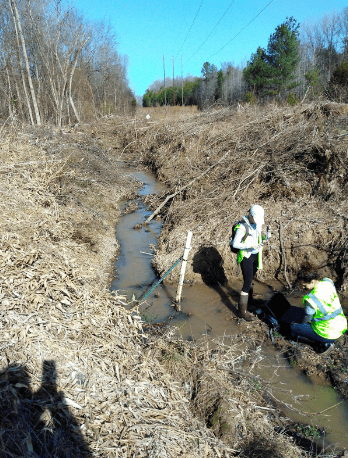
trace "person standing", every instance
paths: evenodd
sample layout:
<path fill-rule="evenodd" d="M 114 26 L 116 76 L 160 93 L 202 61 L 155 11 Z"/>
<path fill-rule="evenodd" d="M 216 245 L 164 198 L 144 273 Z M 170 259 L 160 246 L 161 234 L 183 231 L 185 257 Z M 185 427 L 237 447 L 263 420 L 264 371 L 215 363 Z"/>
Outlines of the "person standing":
<path fill-rule="evenodd" d="M 323 352 L 330 348 L 335 341 L 347 330 L 347 320 L 343 312 L 337 292 L 333 281 L 329 278 L 324 278 L 320 280 L 320 274 L 315 270 L 306 270 L 302 269 L 297 276 L 297 281 L 301 289 L 308 291 L 303 300 L 305 314 L 301 323 L 292 323 L 290 327 L 292 338 L 313 343 L 319 344 L 319 351 Z"/>
<path fill-rule="evenodd" d="M 243 286 L 241 292 L 238 306 L 240 315 L 247 321 L 252 321 L 256 318 L 247 310 L 248 300 L 252 298 L 253 291 L 252 284 L 253 279 L 258 269 L 262 269 L 262 241 L 267 238 L 261 235 L 262 229 L 264 222 L 264 210 L 262 206 L 258 205 L 252 205 L 247 215 L 234 227 L 235 233 L 232 246 L 238 250 L 238 259 L 237 261 L 241 268 L 243 277 Z"/>

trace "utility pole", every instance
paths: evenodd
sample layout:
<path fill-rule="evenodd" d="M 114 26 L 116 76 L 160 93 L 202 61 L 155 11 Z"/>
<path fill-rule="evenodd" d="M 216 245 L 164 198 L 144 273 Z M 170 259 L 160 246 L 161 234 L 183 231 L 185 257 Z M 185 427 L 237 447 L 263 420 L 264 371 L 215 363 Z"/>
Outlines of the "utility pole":
<path fill-rule="evenodd" d="M 163 54 L 163 62 L 164 78 L 164 104 L 166 107 L 166 88 L 165 73 L 165 58 Z"/>
<path fill-rule="evenodd" d="M 183 100 L 183 57 L 181 54 L 181 72 L 182 88 L 182 106 L 184 105 Z"/>
<path fill-rule="evenodd" d="M 173 106 L 175 106 L 175 95 L 174 80 L 174 56 L 172 57 L 173 67 Z"/>

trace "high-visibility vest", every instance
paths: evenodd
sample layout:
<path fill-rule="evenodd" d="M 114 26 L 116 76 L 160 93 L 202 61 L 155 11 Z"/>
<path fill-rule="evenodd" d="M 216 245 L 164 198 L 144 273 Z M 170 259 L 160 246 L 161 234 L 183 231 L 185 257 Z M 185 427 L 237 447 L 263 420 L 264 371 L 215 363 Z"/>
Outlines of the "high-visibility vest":
<path fill-rule="evenodd" d="M 261 246 L 258 252 L 258 270 L 263 269 L 262 258 L 262 246 Z M 244 250 L 239 250 L 237 259 L 237 263 L 240 264 L 242 261 L 244 257 Z M 265 237 L 263 237 L 259 235 L 258 239 L 258 243 L 261 244 L 264 238 Z M 242 226 L 244 227 L 244 224 L 239 224 L 235 226 L 235 230 L 236 232 L 238 228 Z M 242 243 L 245 243 L 245 239 L 244 242 Z"/>
<path fill-rule="evenodd" d="M 328 278 L 321 280 L 310 293 L 304 296 L 303 303 L 308 302 L 315 311 L 315 313 L 310 324 L 313 330 L 321 337 L 332 340 L 339 338 L 347 329 L 347 321 L 342 309 L 336 289 L 332 280 Z"/>

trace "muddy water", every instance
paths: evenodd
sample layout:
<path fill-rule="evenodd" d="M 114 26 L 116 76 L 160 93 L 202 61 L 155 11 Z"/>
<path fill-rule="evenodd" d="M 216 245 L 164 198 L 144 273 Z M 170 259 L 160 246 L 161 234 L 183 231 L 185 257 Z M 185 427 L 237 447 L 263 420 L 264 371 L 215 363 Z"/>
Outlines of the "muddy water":
<path fill-rule="evenodd" d="M 334 390 L 329 383 L 317 377 L 307 377 L 291 366 L 287 360 L 270 348 L 263 348 L 261 356 L 263 359 L 252 372 L 256 376 L 262 377 L 260 383 L 270 391 L 274 397 L 274 401 L 282 401 L 282 410 L 287 417 L 296 422 L 317 427 L 322 431 L 321 436 L 317 441 L 319 445 L 336 445 L 340 450 L 347 449 L 348 445 L 347 429 L 348 425 L 348 405 L 346 400 Z"/>
<path fill-rule="evenodd" d="M 260 355 L 261 362 L 254 368 L 252 374 L 264 380 L 265 385 L 269 387 L 276 399 L 287 405 L 283 410 L 285 414 L 294 421 L 319 427 L 325 430 L 325 444 L 335 444 L 341 449 L 348 448 L 348 437 L 346 433 L 348 426 L 348 403 L 341 398 L 329 384 L 317 379 L 305 376 L 289 364 L 287 360 L 272 348 L 262 348 Z M 240 280 L 225 286 L 209 287 L 205 285 L 183 285 L 181 312 L 176 312 L 172 306 L 176 293 L 176 286 L 160 284 L 147 298 L 140 308 L 140 312 L 145 322 L 169 322 L 177 327 L 180 335 L 186 339 L 197 339 L 206 334 L 212 337 L 233 335 L 240 332 L 234 318 L 236 314 L 237 304 L 242 282 L 240 275 Z M 151 213 L 138 198 L 138 211 L 123 215 L 117 225 L 116 236 L 120 244 L 120 254 L 116 263 L 117 275 L 111 286 L 111 290 L 115 290 L 131 299 L 140 299 L 158 279 L 151 266 L 153 250 L 161 230 L 161 223 L 153 219 L 149 225 L 135 230 L 134 225 L 144 222 Z M 144 184 L 139 192 L 140 196 L 160 192 L 164 189 L 149 172 L 125 169 L 123 173 L 130 174 Z M 274 282 L 269 285 L 257 282 L 255 289 L 262 298 L 267 300 L 281 285 Z M 292 305 L 301 306 L 301 298 L 295 296 L 287 298 Z M 175 268 L 179 275 L 180 265 Z"/>
<path fill-rule="evenodd" d="M 116 263 L 117 274 L 111 286 L 111 290 L 118 290 L 120 294 L 126 294 L 130 299 L 133 295 L 138 299 L 144 294 L 146 287 L 150 285 L 155 279 L 155 274 L 151 267 L 152 253 L 151 245 L 155 246 L 161 230 L 161 223 L 153 219 L 148 226 L 138 229 L 133 229 L 136 225 L 143 222 L 150 213 L 144 206 L 140 197 L 136 201 L 139 206 L 138 211 L 126 214 L 121 218 L 116 227 L 116 237 L 120 244 L 120 254 Z M 149 173 L 136 171 L 132 171 L 131 175 L 144 185 L 139 191 L 140 196 L 156 193 L 160 193 L 163 188 Z M 124 175 L 130 174 L 129 169 L 124 169 Z M 125 208 L 126 202 L 121 202 L 121 209 Z"/>

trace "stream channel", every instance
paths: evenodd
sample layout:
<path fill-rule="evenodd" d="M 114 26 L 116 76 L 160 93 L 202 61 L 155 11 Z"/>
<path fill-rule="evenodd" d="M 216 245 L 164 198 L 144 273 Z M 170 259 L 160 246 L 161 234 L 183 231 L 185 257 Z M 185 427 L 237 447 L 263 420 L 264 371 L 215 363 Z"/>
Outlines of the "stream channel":
<path fill-rule="evenodd" d="M 338 394 L 330 384 L 321 379 L 304 375 L 297 369 L 291 366 L 285 357 L 271 347 L 262 347 L 260 353 L 260 361 L 252 370 L 251 374 L 271 384 L 274 396 L 285 405 L 281 408 L 285 415 L 295 422 L 318 427 L 326 433 L 318 441 L 318 445 L 335 446 L 339 450 L 348 449 L 348 401 Z M 183 284 L 181 312 L 176 312 L 172 305 L 176 294 L 177 285 L 160 284 L 146 299 L 139 309 L 144 322 L 165 322 L 178 328 L 178 333 L 185 339 L 198 339 L 205 334 L 214 337 L 233 335 L 238 333 L 238 324 L 232 318 L 242 283 L 240 274 L 239 280 L 232 285 L 222 286 L 212 288 L 204 284 Z M 139 197 L 136 201 L 139 205 L 136 211 L 122 215 L 116 227 L 116 237 L 120 245 L 120 253 L 116 262 L 116 277 L 113 281 L 110 289 L 130 298 L 140 299 L 158 279 L 151 265 L 153 251 L 161 230 L 161 222 L 155 219 L 140 229 L 133 229 L 136 225 L 144 222 L 152 212 L 142 204 L 141 197 L 149 194 L 160 193 L 165 189 L 150 172 L 128 167 L 124 163 L 120 171 L 144 184 L 139 191 Z M 273 282 L 270 286 L 257 282 L 256 291 L 265 300 L 269 299 L 275 290 L 281 287 L 280 283 Z M 292 305 L 301 306 L 302 300 L 300 295 L 287 297 Z M 120 202 L 121 210 L 126 206 L 126 202 Z M 179 277 L 180 263 L 176 268 Z M 306 415 L 297 411 L 311 413 Z M 327 410 L 322 414 L 313 414 Z"/>

